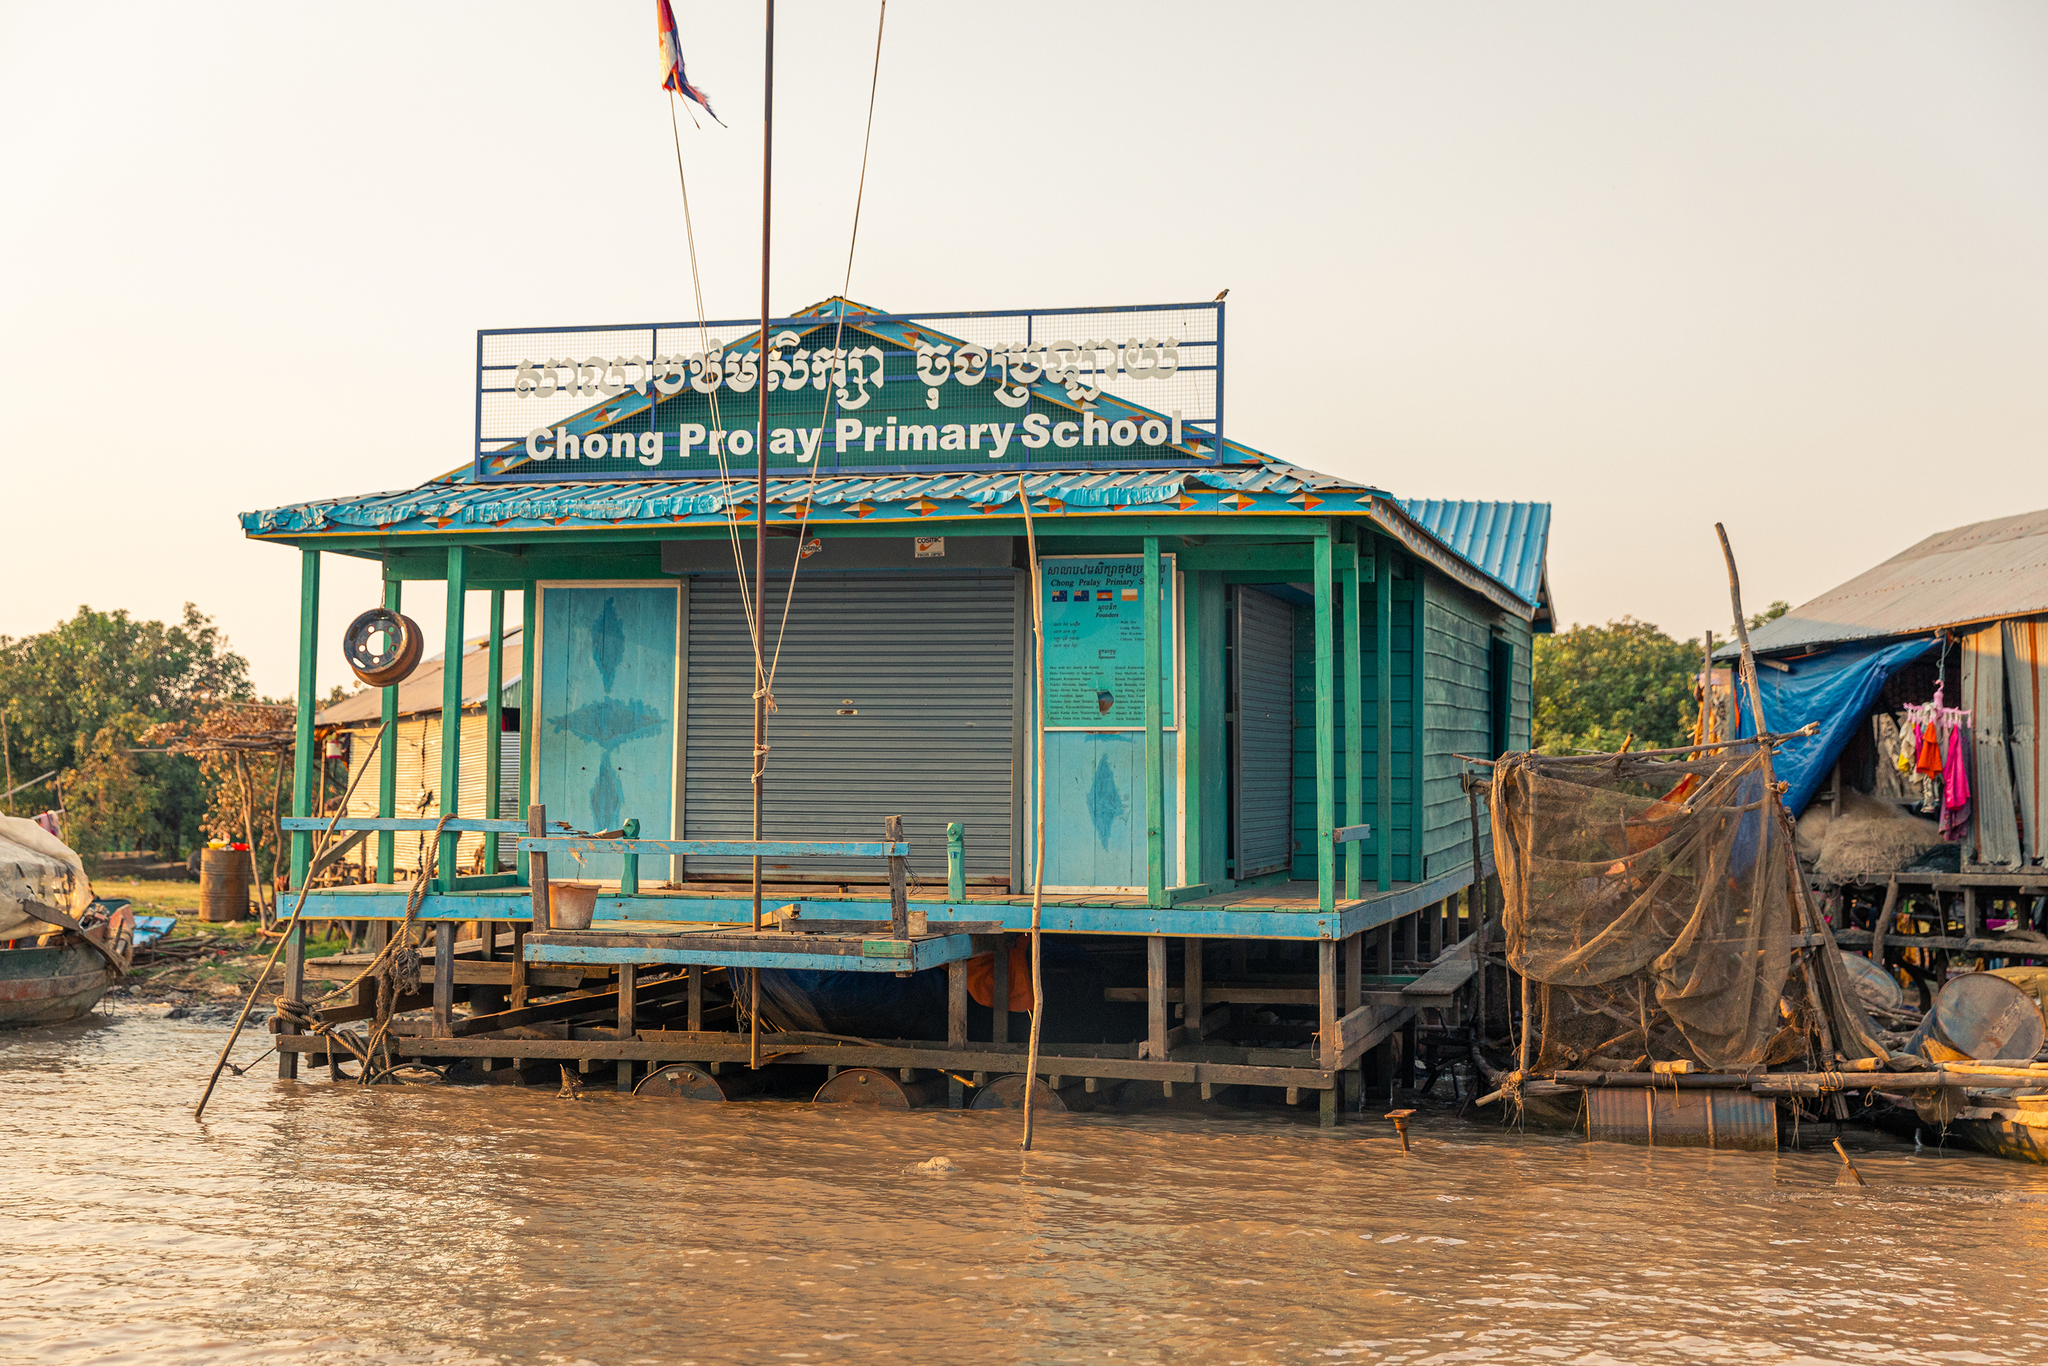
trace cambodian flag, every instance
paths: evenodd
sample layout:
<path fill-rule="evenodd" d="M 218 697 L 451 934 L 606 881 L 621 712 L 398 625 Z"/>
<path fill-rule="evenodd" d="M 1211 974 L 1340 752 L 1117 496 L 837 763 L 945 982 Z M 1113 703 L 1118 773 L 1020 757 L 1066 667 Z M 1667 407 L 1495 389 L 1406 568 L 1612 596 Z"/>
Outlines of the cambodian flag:
<path fill-rule="evenodd" d="M 675 19 L 669 0 L 656 0 L 658 32 L 663 74 L 663 88 L 679 94 L 696 103 L 723 126 L 704 93 L 690 83 L 685 73 Z"/>

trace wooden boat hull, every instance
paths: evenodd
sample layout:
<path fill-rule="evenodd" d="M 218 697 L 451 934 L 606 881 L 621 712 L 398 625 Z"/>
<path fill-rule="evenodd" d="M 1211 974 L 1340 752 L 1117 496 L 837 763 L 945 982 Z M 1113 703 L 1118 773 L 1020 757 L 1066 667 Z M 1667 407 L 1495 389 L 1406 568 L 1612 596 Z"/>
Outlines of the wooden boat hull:
<path fill-rule="evenodd" d="M 2024 1122 L 2026 1117 L 1982 1110 L 1974 1108 L 1950 1123 L 1950 1130 L 1981 1151 L 2008 1160 L 2048 1164 L 2048 1126 Z"/>
<path fill-rule="evenodd" d="M 92 947 L 75 941 L 42 947 L 28 947 L 0 951 L 0 1028 L 55 1024 L 77 1019 L 92 1011 L 116 976 L 104 956 Z"/>

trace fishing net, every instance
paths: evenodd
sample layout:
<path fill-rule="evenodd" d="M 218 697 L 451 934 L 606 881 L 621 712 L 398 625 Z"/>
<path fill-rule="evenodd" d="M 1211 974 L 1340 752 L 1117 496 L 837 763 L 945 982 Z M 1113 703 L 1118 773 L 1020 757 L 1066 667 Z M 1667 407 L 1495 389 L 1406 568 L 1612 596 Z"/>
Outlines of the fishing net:
<path fill-rule="evenodd" d="M 1763 745 L 1737 742 L 1711 755 L 1505 756 L 1495 768 L 1491 819 L 1504 895 L 1508 962 L 1530 985 L 1531 1070 L 1583 1067 L 1637 1070 L 1648 1060 L 1688 1059 L 1716 1071 L 1764 1067 L 1800 1058 L 1825 1065 L 1838 1045 L 1870 1054 L 1873 1029 L 1845 1002 L 1831 938 L 1815 917 L 1820 965 L 1796 961 L 1793 946 L 1804 899 L 1787 823 L 1778 817 Z"/>

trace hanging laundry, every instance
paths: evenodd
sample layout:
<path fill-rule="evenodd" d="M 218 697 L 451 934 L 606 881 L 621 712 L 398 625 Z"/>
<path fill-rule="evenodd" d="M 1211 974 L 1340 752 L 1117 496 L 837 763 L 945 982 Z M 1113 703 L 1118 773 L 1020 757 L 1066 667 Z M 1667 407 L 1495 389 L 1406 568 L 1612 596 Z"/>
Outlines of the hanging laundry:
<path fill-rule="evenodd" d="M 1969 748 L 1967 727 L 1958 724 L 1948 733 L 1947 756 L 1942 775 L 1944 793 L 1939 830 L 1942 839 L 1949 842 L 1961 842 L 1968 827 L 1972 812 L 1972 793 L 1967 769 L 1966 752 Z"/>
<path fill-rule="evenodd" d="M 1944 762 L 1939 739 L 1939 725 L 1931 722 L 1916 729 L 1920 731 L 1913 771 L 1924 777 L 1938 780 L 1943 774 Z"/>

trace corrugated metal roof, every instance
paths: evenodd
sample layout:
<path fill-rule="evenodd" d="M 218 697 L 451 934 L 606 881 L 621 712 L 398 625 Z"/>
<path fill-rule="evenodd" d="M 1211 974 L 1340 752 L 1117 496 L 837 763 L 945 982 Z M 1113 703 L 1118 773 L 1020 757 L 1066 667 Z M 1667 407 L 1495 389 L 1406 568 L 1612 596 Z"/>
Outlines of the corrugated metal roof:
<path fill-rule="evenodd" d="M 1549 605 L 1546 577 L 1547 532 L 1552 508 L 1548 503 L 1399 499 L 1400 507 L 1444 544 L 1532 605 Z"/>
<path fill-rule="evenodd" d="M 1201 515 L 1370 516 L 1411 550 L 1507 609 L 1548 619 L 1548 592 L 1542 571 L 1548 504 L 1418 503 L 1406 506 L 1373 485 L 1270 461 L 1230 467 L 1020 472 L 1035 513 L 1142 514 L 1154 511 Z M 513 530 L 568 536 L 625 526 L 724 527 L 731 518 L 752 518 L 753 479 L 690 478 L 667 480 L 618 479 L 555 483 L 473 483 L 439 479 L 412 489 L 301 503 L 240 515 L 247 535 L 283 539 Z M 899 523 L 911 528 L 1018 515 L 1019 470 L 771 477 L 769 521 L 786 525 L 805 519 L 824 535 L 835 525 Z M 1441 532 L 1419 520 L 1409 507 L 1437 508 Z M 1521 509 L 1501 516 L 1477 509 Z"/>
<path fill-rule="evenodd" d="M 244 530 L 254 535 L 330 530 L 429 530 L 456 524 L 471 526 L 611 525 L 724 517 L 730 507 L 751 506 L 756 483 L 750 475 L 727 480 L 707 478 L 509 484 L 431 483 L 412 489 L 303 503 L 241 515 Z M 1371 486 L 1276 463 L 1248 467 L 1112 471 L 1024 471 L 1024 487 L 1036 506 L 1047 500 L 1072 508 L 1115 510 L 1133 506 L 1180 503 L 1191 493 L 1278 494 L 1280 504 L 1305 491 L 1349 490 L 1385 495 Z M 954 503 L 977 512 L 1015 511 L 1019 474 L 1013 470 L 770 478 L 769 502 L 830 513 L 888 503 Z"/>
<path fill-rule="evenodd" d="M 2048 613 L 2048 509 L 1975 523 L 1936 534 L 1750 633 L 1754 650 L 1769 653 L 1812 645 L 1918 633 L 1970 622 Z"/>
<path fill-rule="evenodd" d="M 401 716 L 441 712 L 445 656 L 438 656 L 421 662 L 407 679 L 398 685 L 398 711 Z M 379 721 L 382 714 L 382 689 L 368 687 L 316 713 L 315 724 L 321 726 Z M 482 704 L 488 688 L 488 658 L 481 640 L 466 648 L 462 668 L 462 691 L 464 706 Z M 523 627 L 508 627 L 500 652 L 505 704 L 516 706 L 521 678 Z"/>

